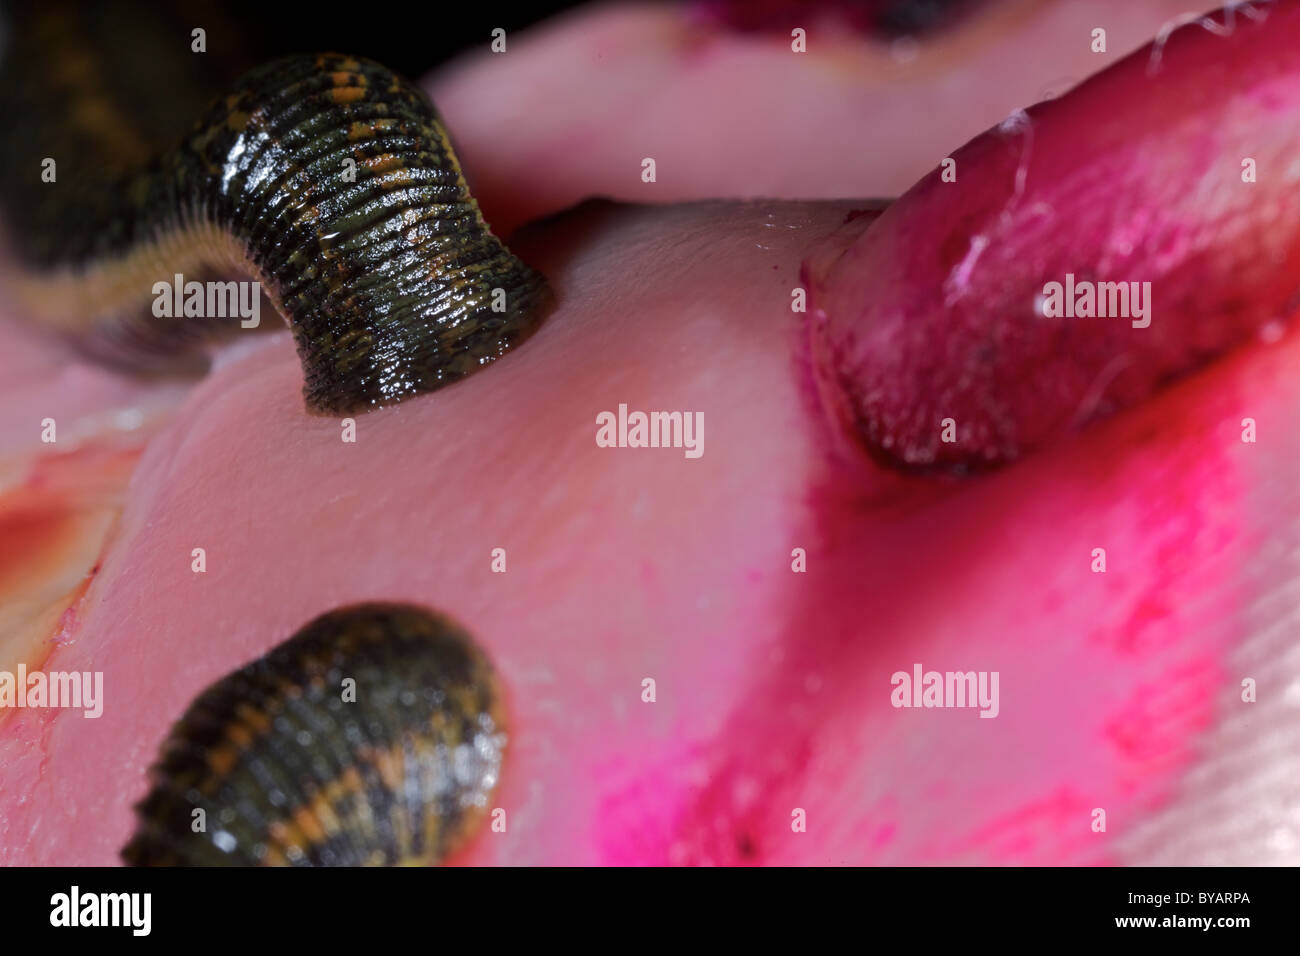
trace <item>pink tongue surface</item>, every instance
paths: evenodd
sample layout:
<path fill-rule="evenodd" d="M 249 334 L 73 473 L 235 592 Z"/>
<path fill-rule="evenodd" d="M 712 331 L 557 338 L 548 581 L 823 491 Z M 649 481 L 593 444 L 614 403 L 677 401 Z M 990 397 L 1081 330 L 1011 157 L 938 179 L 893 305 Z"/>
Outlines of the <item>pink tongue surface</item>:
<path fill-rule="evenodd" d="M 814 285 L 825 373 L 841 391 L 844 415 L 874 456 L 906 467 L 971 469 L 1004 463 L 1078 425 L 1140 401 L 1169 380 L 1260 334 L 1275 336 L 1296 307 L 1300 283 L 1300 178 L 1295 154 L 1300 124 L 1300 5 L 1283 5 L 1248 18 L 1242 12 L 1184 28 L 1153 48 L 1142 50 L 1060 98 L 1021 113 L 951 154 L 952 166 L 936 168 L 888 209 Z"/>

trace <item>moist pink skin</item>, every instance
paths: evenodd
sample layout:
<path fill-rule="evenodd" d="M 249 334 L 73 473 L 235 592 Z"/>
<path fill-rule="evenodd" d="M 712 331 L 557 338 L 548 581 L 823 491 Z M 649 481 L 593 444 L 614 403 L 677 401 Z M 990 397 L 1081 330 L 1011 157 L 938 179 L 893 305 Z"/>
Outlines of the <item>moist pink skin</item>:
<path fill-rule="evenodd" d="M 891 206 L 814 286 L 816 350 L 828 359 L 826 371 L 843 390 L 846 413 L 873 454 L 902 466 L 972 468 L 1004 463 L 1080 423 L 1139 401 L 1163 383 L 1291 316 L 1300 286 L 1300 202 L 1294 154 L 1300 111 L 1300 6 L 1286 5 L 1251 19 L 1237 13 L 1226 36 L 1196 24 L 1175 32 L 1161 48 L 1140 51 L 1060 98 L 984 134 L 954 153 L 956 181 L 945 182 L 936 168 Z M 1067 284 L 1067 274 L 1086 282 L 1149 283 L 1148 313 L 1105 317 L 1049 316 L 1042 310 L 1048 282 Z M 944 418 L 956 420 L 956 442 L 941 439 Z M 1246 158 L 1257 164 L 1257 181 L 1242 181 Z"/>
<path fill-rule="evenodd" d="M 1149 41 L 1166 22 L 1188 10 L 1187 0 L 1091 0 L 1087 4 L 1005 0 L 967 17 L 952 31 L 921 41 L 906 54 L 818 19 L 807 21 L 808 53 L 793 54 L 789 38 L 736 32 L 703 20 L 685 6 L 633 3 L 582 8 L 525 34 L 509 36 L 506 54 L 472 53 L 441 68 L 431 79 L 431 92 L 446 120 L 488 219 L 502 235 L 523 222 L 594 195 L 647 203 L 727 197 L 841 198 L 851 196 L 898 196 L 957 146 L 1022 107 L 1061 92 Z M 657 183 L 641 182 L 641 161 L 648 156 L 657 160 Z M 1091 52 L 1091 30 L 1107 29 L 1107 52 Z"/>
<path fill-rule="evenodd" d="M 0 324 L 0 671 L 13 672 L 20 661 L 37 668 L 75 614 L 75 604 L 96 564 L 122 504 L 134 461 L 161 420 L 178 406 L 186 391 L 181 385 L 143 385 L 77 360 L 71 353 L 16 322 Z M 46 422 L 52 422 L 54 443 L 42 441 L 51 434 Z"/>
<path fill-rule="evenodd" d="M 103 670 L 108 701 L 99 721 L 64 712 L 21 711 L 0 727 L 0 759 L 6 768 L 0 863 L 110 863 L 131 829 L 130 804 L 143 793 L 145 770 L 169 724 L 201 688 L 329 607 L 370 598 L 422 601 L 453 613 L 484 642 L 508 686 L 514 734 L 498 805 L 508 809 L 509 832 L 480 838 L 466 863 L 897 862 L 1095 862 L 1115 860 L 1113 836 L 1089 832 L 1091 808 L 1106 807 L 1113 835 L 1168 796 L 1194 755 L 1194 740 L 1236 691 L 1228 654 L 1242 627 L 1242 609 L 1279 585 L 1256 548 L 1288 491 L 1294 441 L 1244 446 L 1237 437 L 1243 408 L 1269 422 L 1295 413 L 1295 342 L 1253 351 L 1021 467 L 977 483 L 905 481 L 841 453 L 811 400 L 788 298 L 802 254 L 843 222 L 848 204 L 634 209 L 587 208 L 518 244 L 556 283 L 561 309 L 529 345 L 484 374 L 414 402 L 361 417 L 355 446 L 341 443 L 339 422 L 302 413 L 299 369 L 287 337 L 213 375 L 148 449 L 132 485 L 121 528 L 82 607 L 83 627 L 47 667 Z M 889 676 L 917 661 L 935 668 L 1001 671 L 1001 715 L 892 709 Z M 595 414 L 624 400 L 634 408 L 704 411 L 706 454 L 595 447 Z M 1104 577 L 1088 571 L 1092 546 L 1107 547 L 1112 568 Z M 809 573 L 790 572 L 790 548 L 808 549 Z M 508 573 L 490 573 L 491 548 L 508 548 Z M 207 547 L 207 574 L 190 572 L 191 548 Z M 792 808 L 808 810 L 809 832 L 790 832 Z M 658 702 L 641 703 L 642 678 L 657 679 Z"/>
<path fill-rule="evenodd" d="M 481 638 L 501 667 L 517 729 L 503 803 L 513 813 L 512 839 L 484 845 L 496 858 L 529 861 L 600 858 L 587 832 L 603 794 L 591 778 L 642 773 L 638 759 L 678 747 L 680 721 L 703 721 L 687 735 L 708 737 L 726 713 L 722 703 L 687 709 L 670 701 L 709 701 L 719 682 L 742 672 L 754 629 L 776 627 L 780 617 L 750 577 L 764 548 L 784 567 L 783 501 L 796 500 L 812 456 L 791 374 L 788 288 L 795 280 L 799 247 L 818 236 L 809 213 L 752 214 L 732 235 L 689 244 L 672 240 L 712 220 L 704 208 L 632 215 L 616 230 L 597 210 L 562 255 L 556 229 L 523 253 L 550 275 L 564 304 L 528 347 L 460 386 L 360 419 L 357 445 L 342 444 L 338 422 L 303 415 L 297 362 L 286 340 L 207 380 L 141 462 L 120 531 L 86 602 L 85 626 L 74 645 L 50 658 L 50 669 L 92 663 L 123 696 L 97 721 L 22 712 L 1 727 L 3 758 L 21 806 L 8 808 L 3 845 L 10 860 L 109 862 L 129 831 L 129 808 L 165 727 L 196 691 L 237 662 L 264 652 L 322 607 L 380 596 L 426 602 L 452 613 Z M 702 458 L 689 462 L 678 449 L 645 456 L 595 447 L 595 415 L 623 401 L 635 407 L 700 409 L 716 433 Z M 686 651 L 714 632 L 735 634 L 698 666 Z M 753 479 L 740 461 L 771 477 L 756 505 L 741 507 Z M 651 263 L 681 280 L 658 292 L 642 280 Z M 641 705 L 640 680 L 657 676 L 665 704 Z M 742 315 L 775 317 L 742 337 L 735 332 Z M 490 573 L 491 549 L 508 548 L 509 572 Z M 193 547 L 208 548 L 208 573 L 189 571 Z M 779 250 L 762 254 L 753 244 L 755 230 L 771 234 Z M 776 424 L 790 439 L 773 447 L 764 436 Z M 635 248 L 643 267 L 615 270 Z M 549 788 L 537 771 L 544 764 L 560 775 Z M 754 375 L 719 376 L 761 362 Z M 768 372 L 791 383 L 772 390 Z M 72 823 L 94 817 L 94 833 Z M 268 462 L 284 479 L 267 481 Z M 316 476 L 295 488 L 293 474 Z M 751 281 L 758 256 L 762 284 Z"/>
<path fill-rule="evenodd" d="M 818 407 L 818 381 L 808 376 L 788 298 L 799 263 L 861 203 L 742 211 L 718 207 L 586 213 L 538 231 L 520 250 L 563 284 L 563 309 L 526 348 L 457 387 L 359 420 L 359 444 L 341 445 L 336 424 L 301 415 L 298 366 L 285 339 L 217 373 L 151 449 L 74 641 L 48 666 L 104 668 L 110 701 L 100 722 L 26 712 L 0 724 L 0 862 L 113 862 L 161 735 L 199 688 L 287 635 L 320 610 L 366 596 L 423 600 L 454 612 L 487 644 L 507 680 L 516 734 L 499 803 L 510 811 L 510 832 L 481 838 L 465 862 L 1226 862 L 1268 862 L 1265 840 L 1220 839 L 1218 848 L 1176 846 L 1182 833 L 1221 834 L 1196 795 L 1203 754 L 1233 720 L 1252 741 L 1288 728 L 1283 689 L 1300 674 L 1293 657 L 1241 658 L 1262 633 L 1285 632 L 1296 568 L 1297 348 L 1293 339 L 1247 349 L 1120 416 L 978 483 L 906 478 L 874 468 Z M 637 407 L 705 410 L 706 456 L 688 463 L 675 453 L 594 448 L 594 413 L 625 400 Z M 894 711 L 888 675 L 919 660 L 928 668 L 1002 670 L 1002 711 L 995 721 L 964 711 Z M 1257 812 L 1284 833 L 1288 750 L 1214 787 L 1234 796 L 1223 818 Z M 1241 674 L 1261 679 L 1261 703 L 1245 708 L 1236 694 Z M 488 574 L 489 549 L 509 547 L 509 573 Z M 809 548 L 809 574 L 789 573 L 792 546 Z M 189 573 L 191 547 L 208 547 L 208 575 Z M 1240 443 L 1241 417 L 1261 422 L 1260 444 Z M 809 833 L 790 834 L 790 807 L 809 810 Z M 1093 805 L 1110 811 L 1108 835 L 1089 832 Z M 1109 549 L 1108 574 L 1087 571 L 1095 546 Z M 641 677 L 659 680 L 658 703 L 640 703 Z M 1183 823 L 1172 844 L 1158 833 L 1170 821 Z M 1255 801 L 1236 799 L 1253 773 Z"/>
<path fill-rule="evenodd" d="M 112 437 L 131 442 L 132 436 L 148 430 L 152 422 L 178 404 L 187 389 L 177 383 L 151 384 L 134 381 L 114 372 L 77 359 L 74 353 L 33 329 L 17 322 L 0 322 L 0 491 L 24 475 L 33 456 L 53 451 L 67 451 L 90 438 Z M 41 418 L 56 419 L 56 448 L 43 447 Z"/>

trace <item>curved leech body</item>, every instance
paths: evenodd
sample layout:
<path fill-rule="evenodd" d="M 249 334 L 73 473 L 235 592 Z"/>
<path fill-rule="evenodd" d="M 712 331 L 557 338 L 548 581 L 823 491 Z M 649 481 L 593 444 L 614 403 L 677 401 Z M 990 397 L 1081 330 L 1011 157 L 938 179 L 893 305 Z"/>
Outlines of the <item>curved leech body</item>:
<path fill-rule="evenodd" d="M 501 699 L 491 665 L 469 636 L 448 620 L 416 607 L 391 604 L 363 604 L 328 612 L 259 659 L 215 683 L 199 695 L 170 733 L 151 772 L 151 791 L 136 807 L 139 826 L 121 855 L 132 865 L 405 865 L 439 863 L 475 831 L 498 780 L 505 738 Z"/>
<path fill-rule="evenodd" d="M 18 284 L 22 307 L 106 359 L 135 367 L 182 364 L 226 319 L 155 316 L 155 284 L 220 269 L 255 276 L 293 331 L 304 373 L 304 393 L 309 409 L 327 414 L 361 411 L 448 385 L 499 357 L 536 330 L 552 298 L 543 278 L 512 255 L 489 230 L 468 190 L 440 119 L 424 93 L 373 61 L 335 54 L 282 58 L 246 73 L 177 146 L 133 171 L 120 142 L 97 175 L 75 176 L 74 157 L 64 156 L 64 171 L 55 182 L 39 184 L 40 167 L 30 162 L 20 187 L 9 191 L 12 244 L 30 272 Z"/>

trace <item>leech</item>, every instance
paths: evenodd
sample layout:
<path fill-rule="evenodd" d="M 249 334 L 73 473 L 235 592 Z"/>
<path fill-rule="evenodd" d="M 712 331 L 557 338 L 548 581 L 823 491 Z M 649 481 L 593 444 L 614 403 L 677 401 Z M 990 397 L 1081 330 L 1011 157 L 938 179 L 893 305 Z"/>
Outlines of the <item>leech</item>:
<path fill-rule="evenodd" d="M 176 147 L 151 161 L 127 163 L 124 143 L 105 144 L 105 181 L 34 183 L 39 167 L 22 169 L 22 186 L 7 195 L 14 248 L 28 268 L 14 283 L 22 311 L 67 334 L 98 358 L 136 368 L 193 364 L 197 351 L 225 322 L 214 316 L 160 318 L 151 308 L 159 282 L 232 269 L 254 277 L 292 330 L 303 369 L 306 406 L 319 414 L 354 413 L 438 389 L 500 357 L 535 331 L 553 299 L 543 278 L 511 254 L 488 229 L 466 184 L 440 118 L 423 92 L 373 61 L 327 53 L 279 59 L 245 74 Z"/>
<path fill-rule="evenodd" d="M 131 865 L 429 865 L 443 861 L 477 830 L 498 780 L 505 741 L 501 696 L 490 663 L 471 638 L 450 620 L 417 607 L 394 604 L 364 604 L 336 610 L 317 618 L 266 655 L 213 684 L 199 695 L 170 733 L 151 772 L 151 791 L 136 807 L 138 830 L 121 855 Z"/>

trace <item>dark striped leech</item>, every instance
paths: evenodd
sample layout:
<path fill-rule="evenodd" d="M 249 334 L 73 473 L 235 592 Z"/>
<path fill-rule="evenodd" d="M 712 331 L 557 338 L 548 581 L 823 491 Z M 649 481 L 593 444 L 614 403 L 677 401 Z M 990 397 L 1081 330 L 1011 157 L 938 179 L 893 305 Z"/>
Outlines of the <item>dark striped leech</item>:
<path fill-rule="evenodd" d="M 537 328 L 552 299 L 543 278 L 511 254 L 487 227 L 468 189 L 440 118 L 423 92 L 373 61 L 333 54 L 278 59 L 245 74 L 176 147 L 148 161 L 127 162 L 123 145 L 98 128 L 64 153 L 55 182 L 34 182 L 41 169 L 34 159 L 5 175 L 21 178 L 22 187 L 5 191 L 12 243 L 25 269 L 15 282 L 22 308 L 98 357 L 138 370 L 192 364 L 207 339 L 232 323 L 212 317 L 159 317 L 153 313 L 156 283 L 238 271 L 255 277 L 292 330 L 304 371 L 304 394 L 310 411 L 348 414 L 431 391 L 471 374 L 524 340 Z M 84 124 L 94 102 L 84 93 L 63 104 Z M 99 145 L 105 150 L 102 164 L 86 160 L 84 151 Z"/>
<path fill-rule="evenodd" d="M 470 636 L 446 618 L 409 605 L 375 603 L 338 609 L 319 617 L 264 656 L 202 691 L 170 733 L 151 772 L 151 792 L 136 806 L 138 828 L 121 855 L 131 865 L 427 865 L 441 862 L 479 828 L 498 780 L 506 738 L 498 683 L 489 662 Z"/>

